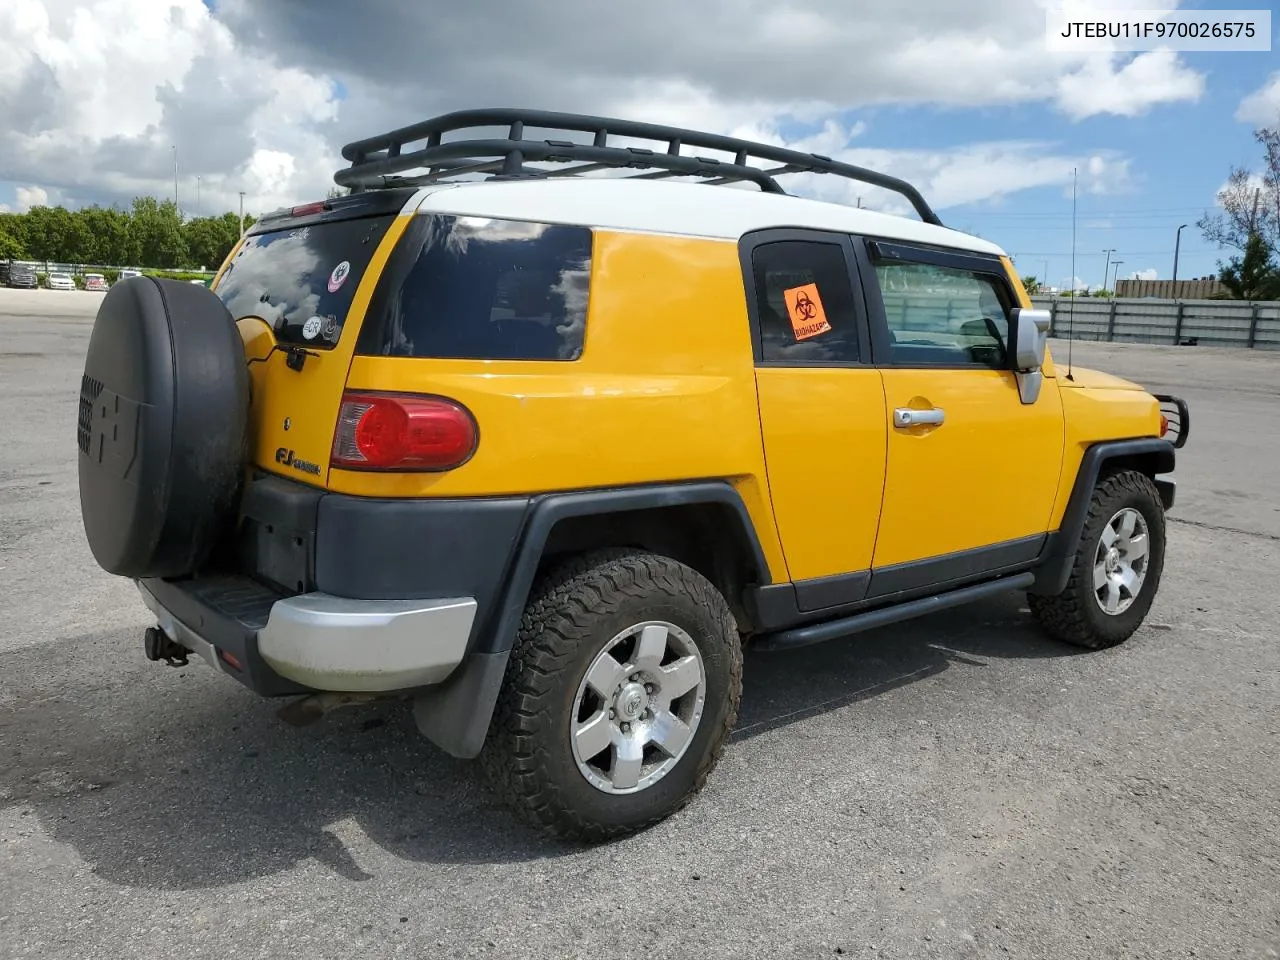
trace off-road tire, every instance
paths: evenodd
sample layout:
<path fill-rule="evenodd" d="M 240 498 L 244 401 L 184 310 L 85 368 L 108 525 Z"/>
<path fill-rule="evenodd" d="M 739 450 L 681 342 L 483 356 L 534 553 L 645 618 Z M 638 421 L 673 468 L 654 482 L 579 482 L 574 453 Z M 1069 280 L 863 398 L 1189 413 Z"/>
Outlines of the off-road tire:
<path fill-rule="evenodd" d="M 1126 470 L 1105 476 L 1094 489 L 1069 579 L 1063 591 L 1055 596 L 1027 595 L 1031 613 L 1045 630 L 1058 640 L 1087 649 L 1099 650 L 1115 646 L 1127 640 L 1143 622 L 1156 596 L 1162 573 L 1166 539 L 1165 515 L 1159 491 L 1149 477 L 1138 471 Z M 1146 522 L 1149 540 L 1147 572 L 1137 595 L 1130 606 L 1119 614 L 1109 615 L 1099 606 L 1093 588 L 1093 568 L 1103 529 L 1115 514 L 1126 507 L 1136 508 Z"/>
<path fill-rule="evenodd" d="M 635 551 L 609 550 L 586 553 L 553 569 L 535 585 L 521 621 L 480 762 L 495 790 L 522 819 L 539 830 L 563 840 L 598 843 L 641 831 L 682 809 L 701 788 L 719 760 L 738 715 L 742 678 L 742 653 L 736 625 L 724 598 L 706 578 L 687 566 L 666 557 Z M 602 792 L 586 780 L 573 757 L 570 734 L 575 697 L 588 667 L 613 636 L 631 625 L 658 618 L 682 627 L 699 647 L 707 682 L 704 710 L 687 749 L 665 777 L 636 793 L 620 795 Z"/>

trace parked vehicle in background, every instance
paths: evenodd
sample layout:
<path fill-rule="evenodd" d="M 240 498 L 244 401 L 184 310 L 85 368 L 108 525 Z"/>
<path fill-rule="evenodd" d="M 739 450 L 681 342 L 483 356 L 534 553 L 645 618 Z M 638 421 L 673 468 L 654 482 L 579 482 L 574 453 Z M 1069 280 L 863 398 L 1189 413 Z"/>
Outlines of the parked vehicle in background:
<path fill-rule="evenodd" d="M 50 290 L 66 290 L 73 291 L 77 289 L 71 274 L 61 273 L 53 273 L 48 276 L 47 285 Z"/>
<path fill-rule="evenodd" d="M 9 287 L 34 289 L 38 287 L 38 281 L 36 265 L 32 263 L 15 262 L 10 265 L 8 283 Z"/>
<path fill-rule="evenodd" d="M 130 269 L 121 269 L 119 273 L 117 282 L 136 277 L 142 276 L 142 271 Z"/>
<path fill-rule="evenodd" d="M 104 292 L 108 290 L 109 286 L 104 276 L 100 274 L 84 274 L 84 285 L 83 289 L 87 291 Z"/>

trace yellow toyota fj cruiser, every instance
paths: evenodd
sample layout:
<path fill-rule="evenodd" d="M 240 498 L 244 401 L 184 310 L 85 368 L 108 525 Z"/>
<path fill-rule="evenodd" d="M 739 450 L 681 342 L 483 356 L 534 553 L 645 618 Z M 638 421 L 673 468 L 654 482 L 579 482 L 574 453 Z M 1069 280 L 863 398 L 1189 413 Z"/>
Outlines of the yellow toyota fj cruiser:
<path fill-rule="evenodd" d="M 477 109 L 347 145 L 336 181 L 351 193 L 264 216 L 230 255 L 211 289 L 139 276 L 113 286 L 98 311 L 85 364 L 78 428 L 81 514 L 95 560 L 110 573 L 134 579 L 158 624 L 144 634 L 147 657 L 181 664 L 191 652 L 265 697 L 304 695 L 315 711 L 371 695 L 409 697 L 420 732 L 455 757 L 479 757 L 503 796 L 532 823 L 560 836 L 600 841 L 651 825 L 686 804 L 714 767 L 739 712 L 743 643 L 795 648 L 1007 591 L 1027 591 L 1033 615 L 1061 641 L 1097 649 L 1128 639 L 1149 610 L 1161 578 L 1176 448 L 1187 440 L 1187 405 L 1101 373 L 1057 366 L 1046 351 L 1050 315 L 1033 308 L 1009 260 L 995 244 L 944 228 L 917 190 L 901 180 L 811 154 L 671 127 L 565 114 Z M 847 178 L 898 192 L 920 219 L 788 196 L 776 179 L 795 172 Z"/>

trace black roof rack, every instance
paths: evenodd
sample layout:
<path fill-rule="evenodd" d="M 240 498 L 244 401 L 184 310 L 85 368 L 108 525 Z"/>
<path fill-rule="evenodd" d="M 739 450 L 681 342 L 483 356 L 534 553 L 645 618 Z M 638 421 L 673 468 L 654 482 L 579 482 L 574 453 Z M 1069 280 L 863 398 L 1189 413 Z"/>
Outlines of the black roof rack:
<path fill-rule="evenodd" d="M 351 165 L 335 173 L 335 182 L 354 191 L 423 185 L 475 174 L 489 174 L 491 179 L 563 177 L 607 169 L 632 169 L 653 171 L 629 175 L 626 179 L 662 179 L 674 177 L 696 177 L 709 184 L 752 182 L 766 192 L 785 194 L 774 178 L 788 173 L 828 173 L 892 191 L 908 200 L 925 223 L 942 224 L 916 188 L 900 179 L 826 157 L 725 136 L 657 124 L 575 114 L 505 108 L 490 108 L 454 112 L 346 145 L 341 154 Z M 442 140 L 445 134 L 477 127 L 507 127 L 506 138 Z M 590 144 L 560 139 L 526 140 L 526 128 L 591 134 Z M 610 137 L 659 141 L 659 149 L 610 144 Z M 687 148 L 715 150 L 733 154 L 732 162 L 681 152 Z M 779 164 L 768 169 L 750 165 L 752 159 Z M 564 164 L 556 169 L 529 167 L 529 163 Z"/>

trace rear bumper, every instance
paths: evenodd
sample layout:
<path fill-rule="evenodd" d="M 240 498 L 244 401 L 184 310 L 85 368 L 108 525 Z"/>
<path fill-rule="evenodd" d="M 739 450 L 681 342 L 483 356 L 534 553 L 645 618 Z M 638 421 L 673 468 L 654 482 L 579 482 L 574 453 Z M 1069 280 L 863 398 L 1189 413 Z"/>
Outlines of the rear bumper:
<path fill-rule="evenodd" d="M 236 678 L 266 697 L 314 690 L 365 693 L 408 690 L 440 683 L 453 673 L 465 656 L 478 604 L 470 597 L 422 600 L 353 600 L 316 592 L 281 598 L 248 578 L 226 577 L 180 582 L 145 580 L 138 583 L 142 597 L 168 638 L 202 658 L 215 669 Z"/>

